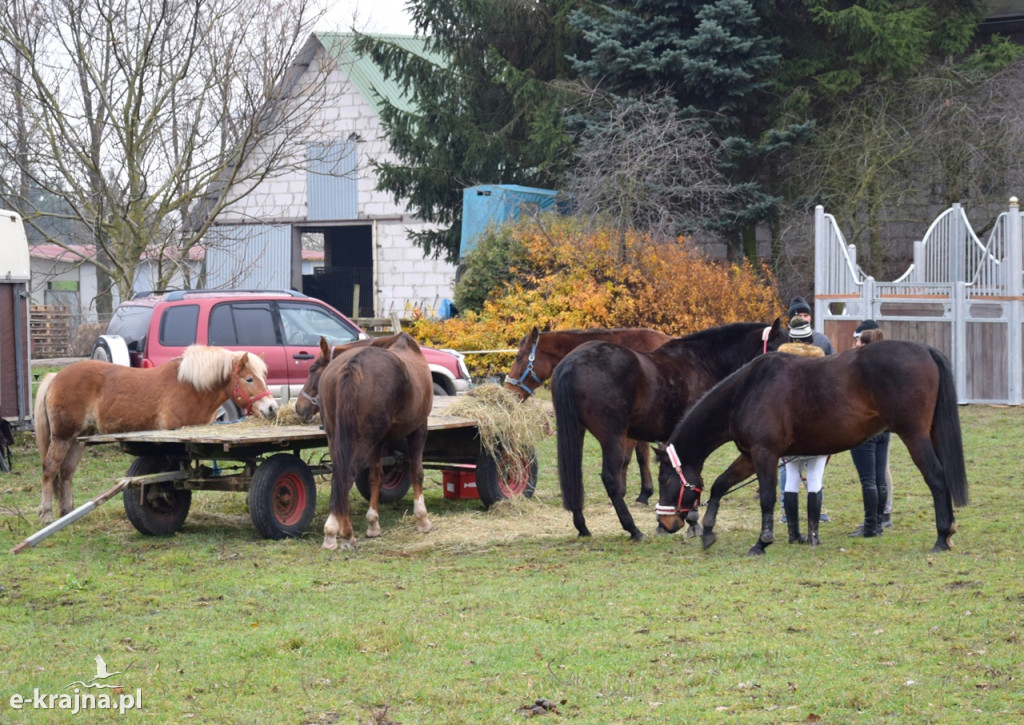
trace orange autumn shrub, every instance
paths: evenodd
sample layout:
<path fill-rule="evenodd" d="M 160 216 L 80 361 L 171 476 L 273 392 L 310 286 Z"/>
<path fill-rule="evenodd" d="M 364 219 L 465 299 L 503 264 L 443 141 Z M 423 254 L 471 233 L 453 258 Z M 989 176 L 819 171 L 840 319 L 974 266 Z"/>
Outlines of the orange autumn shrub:
<path fill-rule="evenodd" d="M 513 269 L 513 284 L 493 291 L 479 313 L 470 312 L 447 321 L 416 319 L 410 332 L 427 344 L 464 351 L 512 349 L 535 324 L 543 330 L 595 327 L 651 327 L 678 336 L 720 324 L 741 321 L 770 321 L 782 313 L 774 278 L 766 267 L 711 261 L 688 241 L 656 242 L 641 234 L 602 229 L 584 234 L 572 218 L 555 217 L 542 226 L 531 221 L 518 224 L 514 232 L 528 253 L 521 269 Z M 467 363 L 475 376 L 503 375 L 511 365 L 512 354 L 489 353 L 467 355 Z"/>

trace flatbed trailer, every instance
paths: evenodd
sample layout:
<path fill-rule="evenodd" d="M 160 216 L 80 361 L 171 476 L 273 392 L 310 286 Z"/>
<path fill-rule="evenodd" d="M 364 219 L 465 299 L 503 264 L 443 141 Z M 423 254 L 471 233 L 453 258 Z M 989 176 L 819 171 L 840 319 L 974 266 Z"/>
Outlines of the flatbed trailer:
<path fill-rule="evenodd" d="M 237 424 L 216 424 L 175 429 L 96 435 L 80 439 L 88 445 L 116 443 L 124 452 L 137 456 L 126 472 L 122 497 L 129 520 L 144 535 L 170 535 L 180 528 L 188 515 L 193 490 L 247 491 L 250 515 L 257 530 L 266 538 L 282 538 L 302 535 L 316 511 L 315 475 L 332 475 L 325 432 L 319 425 L 262 425 L 244 421 Z M 446 415 L 444 409 L 451 398 L 437 398 L 430 418 L 424 457 L 424 468 L 474 470 L 478 495 L 486 508 L 501 499 L 522 495 L 531 496 L 536 485 L 537 465 L 534 456 L 518 480 L 504 481 L 498 462 L 481 444 L 476 420 Z M 411 485 L 409 459 L 401 441 L 396 441 L 384 459 L 385 475 L 380 494 L 381 504 L 402 500 Z M 366 499 L 371 495 L 368 476 L 365 470 L 356 477 L 356 487 Z"/>

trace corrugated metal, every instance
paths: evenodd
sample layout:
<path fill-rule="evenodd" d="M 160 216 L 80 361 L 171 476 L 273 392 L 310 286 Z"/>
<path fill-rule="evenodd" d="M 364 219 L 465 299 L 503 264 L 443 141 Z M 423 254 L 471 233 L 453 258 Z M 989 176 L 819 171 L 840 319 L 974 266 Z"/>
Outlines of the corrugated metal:
<path fill-rule="evenodd" d="M 312 221 L 331 220 L 349 220 L 358 218 L 358 176 L 356 172 L 358 156 L 356 143 L 338 140 L 330 143 L 311 143 L 307 145 L 307 169 L 308 219 Z"/>
<path fill-rule="evenodd" d="M 212 227 L 206 236 L 206 289 L 289 289 L 291 285 L 291 228 L 287 225 L 241 225 Z"/>
<path fill-rule="evenodd" d="M 378 66 L 366 56 L 358 55 L 353 51 L 352 45 L 355 35 L 348 33 L 316 33 L 317 36 L 327 51 L 342 67 L 353 85 L 367 100 L 379 115 L 381 108 L 381 98 L 403 111 L 413 111 L 413 105 L 400 84 L 394 79 L 387 79 Z M 426 49 L 426 41 L 424 37 L 373 34 L 374 38 L 381 40 L 428 60 L 440 68 L 445 68 L 447 64 L 441 56 Z"/>

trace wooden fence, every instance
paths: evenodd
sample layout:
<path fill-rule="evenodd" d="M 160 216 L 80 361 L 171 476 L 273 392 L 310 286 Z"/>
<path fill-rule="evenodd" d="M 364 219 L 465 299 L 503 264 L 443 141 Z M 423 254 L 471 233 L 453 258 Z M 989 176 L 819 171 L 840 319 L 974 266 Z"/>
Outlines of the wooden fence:
<path fill-rule="evenodd" d="M 939 215 L 921 240 L 914 243 L 914 262 L 902 276 L 891 282 L 877 282 L 857 266 L 855 246 L 847 245 L 835 219 L 818 206 L 815 215 L 815 324 L 842 350 L 852 346 L 852 333 L 861 319 L 876 319 L 888 338 L 923 342 L 940 350 L 952 360 L 960 403 L 1021 404 L 1024 386 L 1022 317 L 1024 313 L 1024 260 L 1024 227 L 1017 199 L 1013 197 L 1006 212 L 1000 214 L 986 243 L 979 241 L 959 203 Z"/>

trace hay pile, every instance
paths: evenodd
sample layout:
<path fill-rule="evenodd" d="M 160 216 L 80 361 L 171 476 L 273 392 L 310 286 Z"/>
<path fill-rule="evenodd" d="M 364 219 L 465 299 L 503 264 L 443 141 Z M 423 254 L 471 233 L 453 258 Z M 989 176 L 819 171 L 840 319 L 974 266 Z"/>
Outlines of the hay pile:
<path fill-rule="evenodd" d="M 444 409 L 445 414 L 477 421 L 479 435 L 483 449 L 499 463 L 499 472 L 504 479 L 517 478 L 525 473 L 533 457 L 536 446 L 552 432 L 550 407 L 533 398 L 523 401 L 499 384 L 484 384 L 473 389 Z"/>

